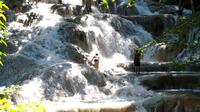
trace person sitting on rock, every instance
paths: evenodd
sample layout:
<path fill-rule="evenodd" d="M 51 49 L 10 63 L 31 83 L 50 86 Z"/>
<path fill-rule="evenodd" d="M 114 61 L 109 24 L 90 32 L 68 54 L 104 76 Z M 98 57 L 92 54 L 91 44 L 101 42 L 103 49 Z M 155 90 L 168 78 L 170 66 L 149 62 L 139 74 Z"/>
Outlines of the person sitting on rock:
<path fill-rule="evenodd" d="M 90 63 L 98 70 L 99 70 L 99 60 L 100 58 L 97 52 L 94 57 L 93 55 L 92 61 L 91 59 Z M 92 64 L 93 61 L 94 64 Z"/>

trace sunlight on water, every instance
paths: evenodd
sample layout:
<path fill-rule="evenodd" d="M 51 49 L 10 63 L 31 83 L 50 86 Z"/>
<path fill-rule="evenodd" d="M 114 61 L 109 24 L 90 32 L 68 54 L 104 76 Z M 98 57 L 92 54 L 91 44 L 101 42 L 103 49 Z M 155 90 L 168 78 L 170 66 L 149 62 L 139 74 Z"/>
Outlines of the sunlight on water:
<path fill-rule="evenodd" d="M 60 35 L 59 32 L 60 25 L 63 21 L 62 17 L 56 14 L 52 14 L 50 10 L 51 4 L 38 3 L 38 6 L 28 12 L 28 13 L 33 12 L 40 15 L 40 19 L 33 22 L 33 24 L 25 28 L 21 23 L 15 22 L 10 23 L 8 29 L 26 31 L 22 37 L 16 37 L 18 38 L 22 38 L 22 44 L 20 44 L 20 48 L 17 54 L 24 57 L 43 67 L 40 73 L 35 78 L 25 81 L 22 85 L 22 95 L 29 100 L 32 101 L 44 99 L 51 103 L 56 102 L 73 102 L 107 102 L 128 101 L 135 102 L 152 95 L 151 93 L 138 84 L 133 83 L 128 79 L 116 75 L 121 74 L 126 75 L 127 71 L 117 66 L 118 64 L 125 63 L 132 61 L 132 54 L 135 48 L 140 47 L 152 40 L 151 34 L 147 32 L 140 26 L 136 25 L 129 21 L 116 16 L 117 15 L 108 15 L 104 17 L 100 17 L 100 15 L 86 15 L 81 18 L 81 23 L 76 26 L 87 35 L 87 44 L 92 47 L 90 52 L 83 52 L 78 54 L 87 54 L 86 59 L 90 61 L 97 52 L 100 57 L 100 73 L 93 67 L 83 63 L 79 64 L 71 61 L 68 56 L 70 52 L 66 47 L 68 43 L 66 37 L 63 35 L 67 35 L 68 31 L 66 31 L 66 34 Z M 28 19 L 23 14 L 19 14 L 18 19 L 24 20 Z M 66 1 L 67 3 L 80 4 L 80 0 L 75 1 L 71 0 L 70 1 Z M 97 84 L 101 81 L 106 83 L 102 87 Z M 76 58 L 77 54 L 72 54 Z M 29 33 L 26 36 L 25 33 Z"/>
<path fill-rule="evenodd" d="M 123 68 L 117 67 L 118 64 L 123 63 L 129 62 L 124 55 L 117 53 L 116 53 L 110 58 L 104 58 L 100 61 L 102 61 L 101 66 L 101 70 L 105 72 L 112 73 L 112 74 L 115 73 L 126 73 L 126 72 Z"/>
<path fill-rule="evenodd" d="M 33 101 L 37 101 L 39 99 L 43 99 L 43 91 L 42 84 L 42 80 L 37 78 L 34 78 L 33 80 L 26 83 L 22 86 L 20 87 L 22 87 L 22 91 L 20 91 L 20 95 L 21 93 L 22 95 L 25 99 L 26 100 Z"/>
<path fill-rule="evenodd" d="M 32 9 L 30 12 L 34 12 L 38 14 L 42 15 L 43 18 L 41 19 L 43 20 L 38 23 L 38 26 L 41 26 L 46 28 L 47 27 L 56 25 L 59 21 L 60 23 L 61 16 L 54 14 L 52 14 L 50 8 L 52 5 L 53 4 L 48 4 L 48 5 L 43 3 L 39 3 L 38 6 L 39 8 Z"/>
<path fill-rule="evenodd" d="M 66 3 L 70 4 L 77 5 L 82 5 L 82 0 L 61 0 L 64 2 L 62 3 L 68 4 Z"/>
<path fill-rule="evenodd" d="M 118 53 L 123 55 L 128 59 L 130 59 L 131 55 L 133 52 L 134 48 L 142 46 L 151 40 L 152 40 L 152 36 L 141 27 L 142 26 L 135 25 L 131 22 L 126 20 L 124 20 L 121 24 L 115 16 L 112 17 L 112 16 L 108 18 L 108 21 L 100 20 L 102 19 L 97 19 L 94 17 L 90 15 L 89 15 L 82 17 L 82 22 L 86 23 L 87 26 L 82 28 L 88 35 L 88 42 L 89 42 L 96 45 L 98 47 L 96 47 L 101 54 L 106 57 L 112 57 L 113 54 Z M 124 33 L 123 28 L 122 24 L 123 25 L 127 25 L 125 26 L 132 30 L 126 33 L 131 33 L 129 34 Z M 111 22 L 112 22 L 115 21 L 116 26 L 111 26 Z M 119 32 L 115 30 L 117 29 L 121 29 L 122 31 L 123 32 Z"/>

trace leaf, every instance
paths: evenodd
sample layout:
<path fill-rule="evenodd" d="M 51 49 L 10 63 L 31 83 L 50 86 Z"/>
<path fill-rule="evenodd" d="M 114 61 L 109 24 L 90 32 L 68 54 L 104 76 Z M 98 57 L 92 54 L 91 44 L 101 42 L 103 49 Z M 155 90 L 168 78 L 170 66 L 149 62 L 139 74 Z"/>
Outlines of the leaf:
<path fill-rule="evenodd" d="M 3 7 L 7 9 L 9 9 L 9 8 L 6 4 L 2 4 Z"/>
<path fill-rule="evenodd" d="M 7 20 L 5 16 L 5 15 L 0 13 L 0 17 L 2 17 L 5 22 Z"/>
<path fill-rule="evenodd" d="M 0 13 L 6 12 L 4 10 L 0 9 Z"/>
<path fill-rule="evenodd" d="M 1 27 L 4 31 L 6 28 L 6 27 L 2 21 L 0 19 L 0 29 Z"/>
<path fill-rule="evenodd" d="M 5 40 L 1 38 L 0 41 L 0 45 L 2 42 L 3 45 L 8 46 Z"/>

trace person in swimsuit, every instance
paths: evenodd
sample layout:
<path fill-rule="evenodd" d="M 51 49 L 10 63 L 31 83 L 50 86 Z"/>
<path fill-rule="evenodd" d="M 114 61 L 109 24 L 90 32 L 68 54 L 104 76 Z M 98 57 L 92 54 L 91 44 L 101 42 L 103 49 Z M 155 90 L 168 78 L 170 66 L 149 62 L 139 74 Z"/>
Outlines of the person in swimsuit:
<path fill-rule="evenodd" d="M 99 70 L 99 60 L 100 58 L 97 52 L 94 57 L 93 55 L 93 57 L 91 61 L 90 60 L 91 63 L 94 62 L 93 66 L 98 70 Z"/>

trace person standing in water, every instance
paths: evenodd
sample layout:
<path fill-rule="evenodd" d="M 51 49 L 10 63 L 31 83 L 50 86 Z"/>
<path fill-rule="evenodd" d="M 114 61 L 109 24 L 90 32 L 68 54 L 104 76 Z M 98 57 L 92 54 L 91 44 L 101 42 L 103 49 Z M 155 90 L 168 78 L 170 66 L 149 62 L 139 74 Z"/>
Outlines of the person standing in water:
<path fill-rule="evenodd" d="M 140 65 L 141 51 L 138 49 L 135 50 L 134 59 L 134 70 L 136 73 L 137 74 L 141 73 L 140 72 Z"/>
<path fill-rule="evenodd" d="M 100 58 L 97 52 L 94 57 L 93 55 L 93 57 L 92 60 L 89 62 L 93 63 L 92 62 L 95 64 L 91 64 L 98 70 L 99 70 L 99 60 Z"/>

